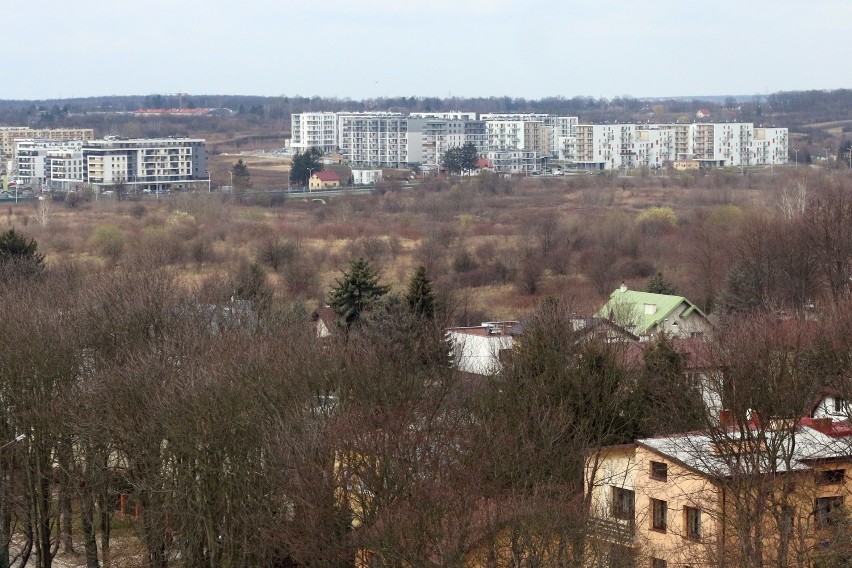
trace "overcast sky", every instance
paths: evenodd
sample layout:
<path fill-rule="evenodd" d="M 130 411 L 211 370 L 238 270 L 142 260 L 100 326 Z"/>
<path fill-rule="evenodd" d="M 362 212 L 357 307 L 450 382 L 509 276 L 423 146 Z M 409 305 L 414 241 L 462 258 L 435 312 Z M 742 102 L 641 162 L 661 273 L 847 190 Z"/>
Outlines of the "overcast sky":
<path fill-rule="evenodd" d="M 141 95 L 161 93 L 333 96 L 362 99 L 380 96 L 516 96 L 520 97 L 746 95 L 792 90 L 848 88 L 852 80 L 852 0 L 507 0 L 231 0 L 0 0 L 3 28 L 0 43 L 4 79 L 0 85 L 0 99 L 36 99 L 106 95 Z"/>

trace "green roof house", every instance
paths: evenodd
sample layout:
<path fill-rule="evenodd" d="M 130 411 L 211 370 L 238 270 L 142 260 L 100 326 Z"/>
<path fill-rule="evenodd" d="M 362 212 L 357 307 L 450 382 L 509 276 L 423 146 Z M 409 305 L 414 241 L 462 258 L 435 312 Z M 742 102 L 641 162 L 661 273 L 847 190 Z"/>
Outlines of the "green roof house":
<path fill-rule="evenodd" d="M 705 316 L 697 306 L 682 296 L 664 295 L 630 290 L 623 284 L 612 293 L 608 302 L 596 315 L 600 317 L 609 319 L 643 339 L 647 339 L 663 331 L 667 334 L 676 337 L 701 337 L 711 329 L 711 325 Z"/>

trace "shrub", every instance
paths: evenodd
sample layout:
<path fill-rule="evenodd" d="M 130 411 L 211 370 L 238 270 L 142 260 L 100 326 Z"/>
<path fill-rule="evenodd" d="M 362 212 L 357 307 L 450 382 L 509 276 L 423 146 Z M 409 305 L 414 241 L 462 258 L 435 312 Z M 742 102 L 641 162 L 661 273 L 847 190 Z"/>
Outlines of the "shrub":
<path fill-rule="evenodd" d="M 675 228 L 677 224 L 677 218 L 673 210 L 668 207 L 652 207 L 642 212 L 636 220 L 637 224 L 644 233 L 650 235 L 659 235 L 669 231 Z"/>
<path fill-rule="evenodd" d="M 121 255 L 125 244 L 125 236 L 118 226 L 109 224 L 97 227 L 92 233 L 88 241 L 88 246 L 98 254 L 109 259 L 111 262 L 116 262 Z"/>
<path fill-rule="evenodd" d="M 264 240 L 260 245 L 257 252 L 257 258 L 260 263 L 269 267 L 276 272 L 284 265 L 292 261 L 296 256 L 298 251 L 296 245 L 290 242 L 284 241 L 276 237 L 271 237 Z"/>

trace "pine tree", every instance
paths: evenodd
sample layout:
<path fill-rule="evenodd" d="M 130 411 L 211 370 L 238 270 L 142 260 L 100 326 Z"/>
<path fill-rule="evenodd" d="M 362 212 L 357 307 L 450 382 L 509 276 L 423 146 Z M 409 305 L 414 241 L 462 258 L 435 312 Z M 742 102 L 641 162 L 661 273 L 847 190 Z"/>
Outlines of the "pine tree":
<path fill-rule="evenodd" d="M 36 241 L 31 239 L 28 244 L 25 238 L 14 230 L 14 228 L 0 235 L 0 279 L 14 275 L 30 276 L 40 272 L 43 267 L 44 255 L 38 252 Z"/>
<path fill-rule="evenodd" d="M 676 295 L 676 289 L 673 283 L 665 278 L 661 272 L 657 272 L 649 281 L 646 288 L 646 292 L 658 294 L 671 295 Z"/>
<path fill-rule="evenodd" d="M 379 284 L 379 277 L 376 271 L 366 259 L 358 258 L 350 261 L 349 271 L 344 273 L 342 278 L 336 280 L 336 284 L 330 291 L 327 302 L 339 317 L 341 325 L 348 327 L 360 323 L 364 315 L 389 291 L 389 287 Z"/>
<path fill-rule="evenodd" d="M 293 158 L 291 166 L 289 180 L 292 185 L 301 186 L 307 186 L 311 175 L 323 170 L 323 165 L 321 160 L 323 153 L 318 147 L 312 147 L 303 152 L 296 152 Z"/>
<path fill-rule="evenodd" d="M 232 168 L 233 183 L 235 190 L 247 190 L 251 185 L 251 179 L 249 169 L 244 163 L 242 159 L 239 159 L 237 163 L 234 164 Z"/>
<path fill-rule="evenodd" d="M 426 275 L 425 267 L 421 265 L 416 271 L 409 284 L 406 298 L 411 312 L 421 317 L 432 319 L 435 315 L 435 297 L 431 282 Z"/>

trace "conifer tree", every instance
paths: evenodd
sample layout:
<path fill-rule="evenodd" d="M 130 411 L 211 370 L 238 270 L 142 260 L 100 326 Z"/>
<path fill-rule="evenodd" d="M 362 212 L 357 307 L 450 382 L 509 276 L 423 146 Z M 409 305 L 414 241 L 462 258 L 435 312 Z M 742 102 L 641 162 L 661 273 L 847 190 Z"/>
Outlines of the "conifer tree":
<path fill-rule="evenodd" d="M 38 273 L 43 267 L 44 255 L 37 251 L 37 243 L 32 238 L 28 243 L 24 237 L 13 229 L 0 234 L 0 279 L 4 279 L 13 275 L 28 276 Z"/>
<path fill-rule="evenodd" d="M 676 289 L 673 283 L 665 278 L 661 272 L 657 272 L 649 281 L 646 290 L 647 292 L 651 293 L 669 295 L 676 295 Z"/>
<path fill-rule="evenodd" d="M 426 275 L 425 267 L 421 265 L 418 267 L 409 284 L 406 297 L 410 310 L 415 314 L 419 316 L 431 319 L 435 317 L 435 297 L 431 282 Z"/>
<path fill-rule="evenodd" d="M 363 258 L 358 258 L 350 261 L 349 271 L 344 273 L 342 278 L 336 280 L 336 284 L 330 291 L 327 302 L 339 317 L 341 325 L 348 327 L 361 322 L 364 314 L 368 311 L 389 291 L 389 287 L 379 283 L 379 277 L 376 271 L 369 262 Z"/>
<path fill-rule="evenodd" d="M 241 158 L 233 165 L 232 170 L 234 188 L 239 191 L 248 189 L 251 185 L 251 178 L 249 170 Z"/>

